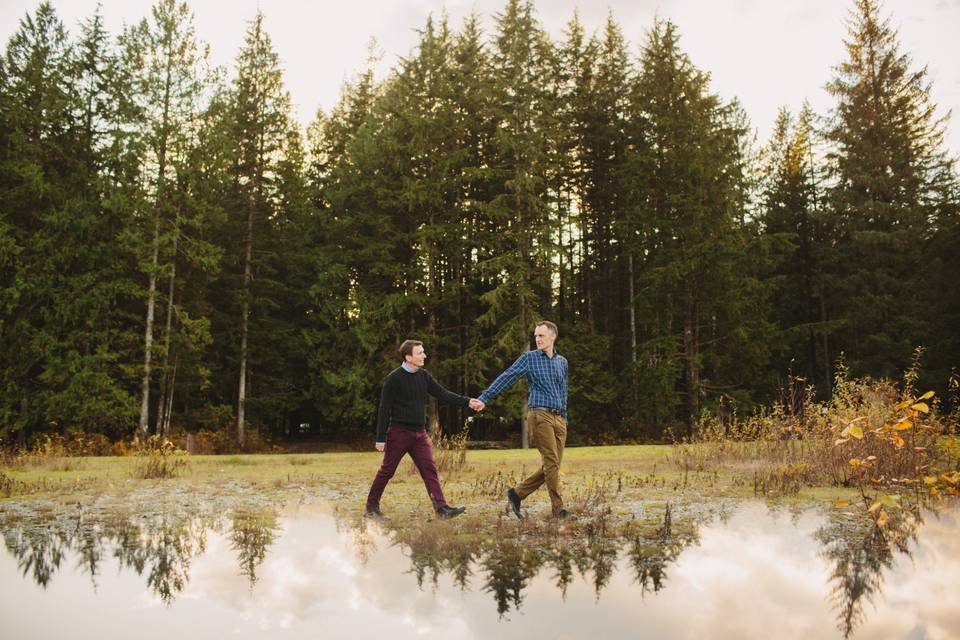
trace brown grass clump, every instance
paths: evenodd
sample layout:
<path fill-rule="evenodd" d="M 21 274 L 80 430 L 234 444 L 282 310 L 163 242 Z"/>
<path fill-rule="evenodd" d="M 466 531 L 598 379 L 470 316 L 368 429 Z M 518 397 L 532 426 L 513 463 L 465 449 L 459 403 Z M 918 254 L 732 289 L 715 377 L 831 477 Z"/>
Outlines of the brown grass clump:
<path fill-rule="evenodd" d="M 136 439 L 134 444 L 137 448 L 136 458 L 133 468 L 133 477 L 141 479 L 163 479 L 176 477 L 188 464 L 183 451 L 177 449 L 170 441 L 163 439 L 156 434 L 141 443 Z"/>

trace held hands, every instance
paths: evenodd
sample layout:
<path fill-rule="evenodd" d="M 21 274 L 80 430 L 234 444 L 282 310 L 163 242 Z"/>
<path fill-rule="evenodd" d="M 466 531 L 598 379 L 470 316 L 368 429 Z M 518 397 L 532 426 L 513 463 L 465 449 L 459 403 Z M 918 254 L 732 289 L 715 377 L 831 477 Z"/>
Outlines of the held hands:
<path fill-rule="evenodd" d="M 381 442 L 377 442 L 376 444 L 375 442 L 375 447 L 378 452 L 383 452 L 385 449 L 385 443 Z"/>
<path fill-rule="evenodd" d="M 485 403 L 478 399 L 472 398 L 469 401 L 469 407 L 476 412 L 482 411 L 485 407 Z"/>

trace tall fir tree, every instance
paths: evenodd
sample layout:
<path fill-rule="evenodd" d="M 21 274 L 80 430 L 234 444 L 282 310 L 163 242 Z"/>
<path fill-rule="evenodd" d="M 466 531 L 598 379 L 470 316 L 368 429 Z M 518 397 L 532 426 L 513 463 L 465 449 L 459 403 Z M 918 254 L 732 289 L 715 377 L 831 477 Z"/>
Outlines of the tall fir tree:
<path fill-rule="evenodd" d="M 755 270 L 748 261 L 751 232 L 744 225 L 744 198 L 740 149 L 744 133 L 735 104 L 725 104 L 709 91 L 707 75 L 695 68 L 679 47 L 676 27 L 671 22 L 657 22 L 648 37 L 632 96 L 632 111 L 638 138 L 634 145 L 651 151 L 635 160 L 649 171 L 636 171 L 638 200 L 629 215 L 644 263 L 638 276 L 639 294 L 651 310 L 644 332 L 656 345 L 656 359 L 676 362 L 683 371 L 678 385 L 683 397 L 680 417 L 691 429 L 699 417 L 705 400 L 714 403 L 721 395 L 733 396 L 745 390 L 742 385 L 764 360 L 764 344 L 760 338 L 768 328 L 762 314 L 757 313 L 764 300 Z M 668 406 L 672 397 L 665 388 L 666 396 L 657 399 L 659 407 Z"/>
<path fill-rule="evenodd" d="M 774 323 L 779 327 L 782 340 L 776 348 L 780 356 L 772 363 L 775 370 L 783 372 L 791 371 L 798 378 L 815 386 L 822 395 L 829 396 L 832 382 L 829 334 L 837 325 L 826 320 L 825 293 L 828 286 L 823 265 L 830 244 L 824 215 L 820 170 L 817 163 L 814 115 L 806 104 L 795 119 L 786 109 L 781 109 L 766 155 L 762 191 L 762 221 L 772 260 L 770 276 L 774 281 L 772 304 Z"/>
<path fill-rule="evenodd" d="M 853 373 L 892 377 L 908 365 L 914 348 L 929 334 L 934 317 L 925 299 L 926 286 L 919 276 L 923 273 L 924 251 L 934 232 L 935 215 L 949 189 L 944 188 L 954 177 L 951 165 L 943 151 L 944 120 L 937 117 L 925 68 L 913 69 L 909 56 L 901 52 L 897 34 L 876 0 L 857 0 L 848 22 L 845 60 L 835 68 L 835 76 L 826 87 L 837 101 L 827 133 L 832 149 L 829 158 L 833 184 L 829 193 L 835 242 L 829 266 L 832 282 L 828 313 L 843 324 L 836 334 L 837 351 L 843 350 Z"/>

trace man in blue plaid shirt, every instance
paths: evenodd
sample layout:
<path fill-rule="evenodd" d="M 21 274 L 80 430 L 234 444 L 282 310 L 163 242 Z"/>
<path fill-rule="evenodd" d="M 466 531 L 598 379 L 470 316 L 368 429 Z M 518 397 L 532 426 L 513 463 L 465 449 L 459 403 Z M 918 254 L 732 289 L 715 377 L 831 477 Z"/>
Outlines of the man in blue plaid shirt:
<path fill-rule="evenodd" d="M 549 491 L 553 515 L 558 518 L 566 518 L 570 515 L 563 507 L 559 473 L 567 432 L 568 364 L 566 358 L 554 352 L 554 344 L 558 336 L 558 328 L 552 321 L 542 321 L 537 324 L 534 334 L 537 349 L 523 354 L 490 385 L 479 397 L 479 408 L 509 388 L 523 376 L 527 377 L 529 389 L 527 420 L 528 431 L 542 458 L 542 467 L 515 487 L 508 489 L 507 496 L 510 506 L 517 517 L 523 519 L 520 507 L 522 500 L 545 483 Z"/>

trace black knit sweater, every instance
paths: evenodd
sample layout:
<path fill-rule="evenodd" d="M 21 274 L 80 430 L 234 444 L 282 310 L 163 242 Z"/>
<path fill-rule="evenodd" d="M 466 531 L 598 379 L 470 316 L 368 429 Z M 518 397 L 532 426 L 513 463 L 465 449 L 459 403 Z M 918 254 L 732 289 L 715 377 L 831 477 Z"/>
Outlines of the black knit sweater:
<path fill-rule="evenodd" d="M 425 408 L 428 393 L 444 403 L 456 406 L 468 406 L 469 398 L 449 391 L 436 382 L 427 370 L 422 367 L 412 374 L 401 367 L 397 367 L 384 380 L 377 420 L 377 442 L 385 442 L 387 428 L 391 424 L 414 431 L 424 430 L 426 421 Z"/>

